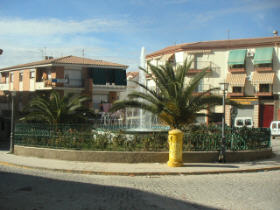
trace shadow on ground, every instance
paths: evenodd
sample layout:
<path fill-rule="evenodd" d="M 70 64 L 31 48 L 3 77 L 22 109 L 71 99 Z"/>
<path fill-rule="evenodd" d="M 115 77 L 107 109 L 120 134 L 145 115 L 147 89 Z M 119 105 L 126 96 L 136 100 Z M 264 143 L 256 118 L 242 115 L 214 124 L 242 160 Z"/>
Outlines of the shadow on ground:
<path fill-rule="evenodd" d="M 74 209 L 76 210 L 81 209 L 85 210 L 94 209 L 175 209 L 214 209 L 209 207 L 196 204 L 186 201 L 182 201 L 147 192 L 129 188 L 100 185 L 68 181 L 64 181 L 34 176 L 18 174 L 14 173 L 0 172 L 0 209 L 6 209 L 4 210 L 15 209 L 27 210 L 34 209 L 38 210 L 41 209 L 52 209 L 50 210 L 59 209 L 59 210 L 66 209 Z"/>

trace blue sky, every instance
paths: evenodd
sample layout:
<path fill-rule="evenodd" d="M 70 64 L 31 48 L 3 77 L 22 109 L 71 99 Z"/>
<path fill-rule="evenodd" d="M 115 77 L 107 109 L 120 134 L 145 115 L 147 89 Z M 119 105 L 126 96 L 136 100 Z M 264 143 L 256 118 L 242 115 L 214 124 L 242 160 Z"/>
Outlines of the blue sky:
<path fill-rule="evenodd" d="M 229 30 L 230 39 L 272 36 L 272 30 L 280 30 L 280 0 L 274 0 L 154 0 L 124 0 L 120 1 L 106 0 L 99 1 L 91 0 L 6 0 L 0 0 L 0 48 L 5 51 L 0 57 L 0 68 L 8 66 L 41 60 L 43 55 L 48 55 L 56 57 L 71 55 L 82 56 L 84 51 L 85 57 L 111 61 L 129 65 L 129 71 L 135 71 L 139 65 L 140 50 L 143 45 L 146 49 L 146 54 L 177 43 L 227 39 Z"/>

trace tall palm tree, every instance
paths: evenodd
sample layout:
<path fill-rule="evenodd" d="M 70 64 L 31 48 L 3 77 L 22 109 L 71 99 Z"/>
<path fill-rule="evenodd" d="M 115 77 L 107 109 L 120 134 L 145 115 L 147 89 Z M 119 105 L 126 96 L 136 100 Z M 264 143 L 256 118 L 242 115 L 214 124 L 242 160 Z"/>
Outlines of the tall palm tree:
<path fill-rule="evenodd" d="M 93 111 L 86 108 L 83 103 L 89 100 L 88 97 L 82 96 L 74 96 L 73 94 L 69 94 L 65 96 L 61 96 L 58 92 L 52 91 L 49 95 L 37 96 L 31 100 L 28 106 L 26 107 L 28 114 L 24 117 L 20 119 L 21 121 L 36 122 L 41 122 L 50 124 L 54 125 L 60 123 L 65 123 L 86 122 L 88 115 L 93 115 Z"/>
<path fill-rule="evenodd" d="M 183 65 L 176 67 L 168 62 L 164 65 L 158 67 L 148 63 L 150 71 L 149 73 L 147 69 L 140 68 L 156 83 L 157 90 L 150 89 L 147 85 L 135 82 L 146 91 L 134 91 L 128 95 L 128 99 L 120 101 L 116 101 L 111 108 L 111 112 L 130 107 L 143 109 L 157 115 L 160 120 L 172 128 L 181 128 L 184 126 L 194 123 L 200 111 L 208 109 L 213 106 L 222 104 L 222 97 L 217 95 L 210 94 L 212 91 L 218 89 L 216 88 L 210 89 L 199 94 L 193 94 L 196 88 L 198 87 L 201 80 L 206 75 L 206 69 L 195 75 L 187 84 L 186 77 L 193 61 L 189 62 L 186 60 Z"/>

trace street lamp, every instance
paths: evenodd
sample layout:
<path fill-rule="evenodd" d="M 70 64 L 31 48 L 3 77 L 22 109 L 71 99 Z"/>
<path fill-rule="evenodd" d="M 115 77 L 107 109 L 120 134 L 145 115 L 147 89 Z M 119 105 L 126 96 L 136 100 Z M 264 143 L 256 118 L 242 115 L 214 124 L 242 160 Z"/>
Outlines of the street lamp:
<path fill-rule="evenodd" d="M 11 125 L 10 140 L 10 153 L 14 153 L 14 97 L 16 96 L 16 92 L 12 91 L 10 92 L 11 94 Z"/>
<path fill-rule="evenodd" d="M 225 137 L 225 98 L 226 98 L 225 94 L 228 89 L 228 85 L 230 84 L 224 82 L 222 83 L 220 83 L 220 87 L 223 92 L 223 107 L 222 124 L 222 137 L 220 147 L 221 145 L 219 155 L 219 162 L 226 162 L 225 153 L 226 146 Z"/>

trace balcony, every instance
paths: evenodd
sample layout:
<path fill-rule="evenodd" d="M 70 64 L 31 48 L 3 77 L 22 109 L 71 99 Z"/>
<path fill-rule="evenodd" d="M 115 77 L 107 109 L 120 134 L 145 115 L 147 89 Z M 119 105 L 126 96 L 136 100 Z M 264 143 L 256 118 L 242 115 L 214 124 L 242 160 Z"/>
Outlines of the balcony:
<path fill-rule="evenodd" d="M 9 84 L 7 83 L 0 83 L 0 91 L 5 91 L 9 90 Z"/>
<path fill-rule="evenodd" d="M 213 72 L 212 71 L 215 65 L 212 62 L 208 61 L 194 61 L 191 66 L 188 72 L 186 73 L 189 74 L 196 74 L 202 72 L 205 68 L 207 73 Z"/>
<path fill-rule="evenodd" d="M 273 92 L 271 91 L 269 92 L 256 92 L 256 94 L 254 95 L 259 96 L 264 96 L 268 97 L 269 96 L 273 96 Z"/>
<path fill-rule="evenodd" d="M 272 63 L 267 63 L 269 64 L 259 64 L 255 65 L 255 71 L 260 72 L 269 72 L 273 71 L 273 68 Z"/>
<path fill-rule="evenodd" d="M 259 86 L 257 87 L 256 94 L 254 95 L 258 96 L 265 97 L 273 96 L 273 88 L 271 84 L 259 84 Z"/>
<path fill-rule="evenodd" d="M 75 79 L 50 79 L 52 80 L 48 80 L 36 82 L 35 89 L 38 90 L 46 90 L 56 88 L 61 88 L 65 89 L 72 88 L 83 88 L 83 80 Z"/>
<path fill-rule="evenodd" d="M 127 86 L 125 85 L 117 85 L 114 83 L 106 83 L 105 85 L 95 84 L 93 84 L 93 86 L 94 90 L 109 91 L 125 91 Z"/>
<path fill-rule="evenodd" d="M 229 68 L 229 72 L 238 73 L 245 73 L 246 71 L 245 67 L 240 68 L 230 67 Z"/>
<path fill-rule="evenodd" d="M 209 84 L 200 84 L 194 91 L 192 94 L 194 96 L 202 95 L 203 93 L 203 92 L 207 91 L 213 87 Z M 210 93 L 205 94 L 208 95 L 210 95 Z"/>
<path fill-rule="evenodd" d="M 245 95 L 245 93 L 243 92 L 231 92 L 227 94 L 227 97 L 244 97 Z"/>

